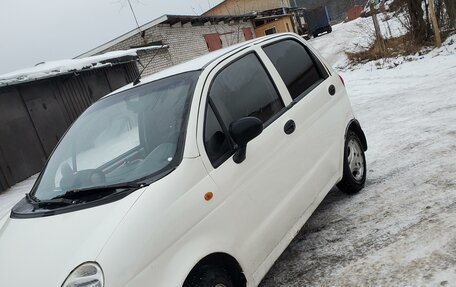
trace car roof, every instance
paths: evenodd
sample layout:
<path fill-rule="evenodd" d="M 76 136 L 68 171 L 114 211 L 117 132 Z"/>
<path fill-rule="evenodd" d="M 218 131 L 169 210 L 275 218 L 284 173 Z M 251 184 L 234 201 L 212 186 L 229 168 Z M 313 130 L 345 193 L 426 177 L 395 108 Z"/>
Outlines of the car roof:
<path fill-rule="evenodd" d="M 173 66 L 161 71 L 145 77 L 141 79 L 139 84 L 135 85 L 135 87 L 154 81 L 174 75 L 192 71 L 202 70 L 211 63 L 216 60 L 228 54 L 233 54 L 239 51 L 263 42 L 271 39 L 276 38 L 287 35 L 296 37 L 297 35 L 293 33 L 280 33 L 272 35 L 265 36 L 240 43 L 224 48 L 214 51 L 204 55 L 183 63 Z M 133 87 L 133 83 L 131 83 L 111 93 L 107 96 L 129 89 Z"/>

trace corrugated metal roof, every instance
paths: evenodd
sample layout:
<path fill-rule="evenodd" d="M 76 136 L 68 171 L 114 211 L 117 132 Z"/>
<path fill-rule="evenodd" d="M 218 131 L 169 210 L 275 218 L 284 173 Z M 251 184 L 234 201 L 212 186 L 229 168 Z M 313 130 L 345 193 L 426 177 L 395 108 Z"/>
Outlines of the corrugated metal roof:
<path fill-rule="evenodd" d="M 127 50 L 123 50 L 110 52 L 100 55 L 76 59 L 69 59 L 56 61 L 52 61 L 41 63 L 33 67 L 14 71 L 6 74 L 0 75 L 0 87 L 14 85 L 56 76 L 87 70 L 110 66 L 122 63 L 134 61 L 138 58 L 137 51 L 152 50 L 162 49 L 167 47 L 165 44 L 160 46 L 150 46 Z"/>

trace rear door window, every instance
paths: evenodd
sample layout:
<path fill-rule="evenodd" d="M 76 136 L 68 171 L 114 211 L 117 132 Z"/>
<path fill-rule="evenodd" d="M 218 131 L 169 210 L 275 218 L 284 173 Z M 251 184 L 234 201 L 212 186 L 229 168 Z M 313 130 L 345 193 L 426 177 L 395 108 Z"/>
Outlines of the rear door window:
<path fill-rule="evenodd" d="M 315 55 L 313 55 L 309 49 L 296 41 L 289 39 L 265 46 L 263 49 L 277 70 L 288 89 L 293 100 L 304 96 L 325 79 L 328 78 L 328 74 L 322 64 Z"/>

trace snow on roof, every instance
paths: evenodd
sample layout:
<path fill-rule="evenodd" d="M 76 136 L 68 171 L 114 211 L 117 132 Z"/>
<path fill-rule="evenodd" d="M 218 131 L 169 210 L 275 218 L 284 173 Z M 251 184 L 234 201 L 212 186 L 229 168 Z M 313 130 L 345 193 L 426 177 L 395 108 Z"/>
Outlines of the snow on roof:
<path fill-rule="evenodd" d="M 168 47 L 165 45 L 161 45 L 159 46 L 148 46 L 139 48 L 109 52 L 99 55 L 77 59 L 68 59 L 55 61 L 51 61 L 38 64 L 33 67 L 17 70 L 6 74 L 0 75 L 0 87 L 12 85 L 37 80 L 80 71 L 108 66 L 118 63 L 120 58 L 130 58 L 130 60 L 137 57 L 137 52 L 147 50 L 155 50 Z"/>

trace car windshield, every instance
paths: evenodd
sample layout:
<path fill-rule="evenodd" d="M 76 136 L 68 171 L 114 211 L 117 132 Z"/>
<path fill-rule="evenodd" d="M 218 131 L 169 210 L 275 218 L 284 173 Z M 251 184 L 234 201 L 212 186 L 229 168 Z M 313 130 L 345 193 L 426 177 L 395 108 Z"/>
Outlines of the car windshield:
<path fill-rule="evenodd" d="M 88 109 L 77 119 L 54 151 L 32 193 L 37 200 L 47 200 L 61 196 L 70 191 L 113 185 L 118 185 L 140 181 L 173 167 L 179 163 L 179 159 L 182 148 L 179 143 L 185 141 L 182 137 L 184 126 L 186 122 L 189 104 L 199 72 L 188 72 L 149 83 L 126 90 L 98 101 Z"/>

